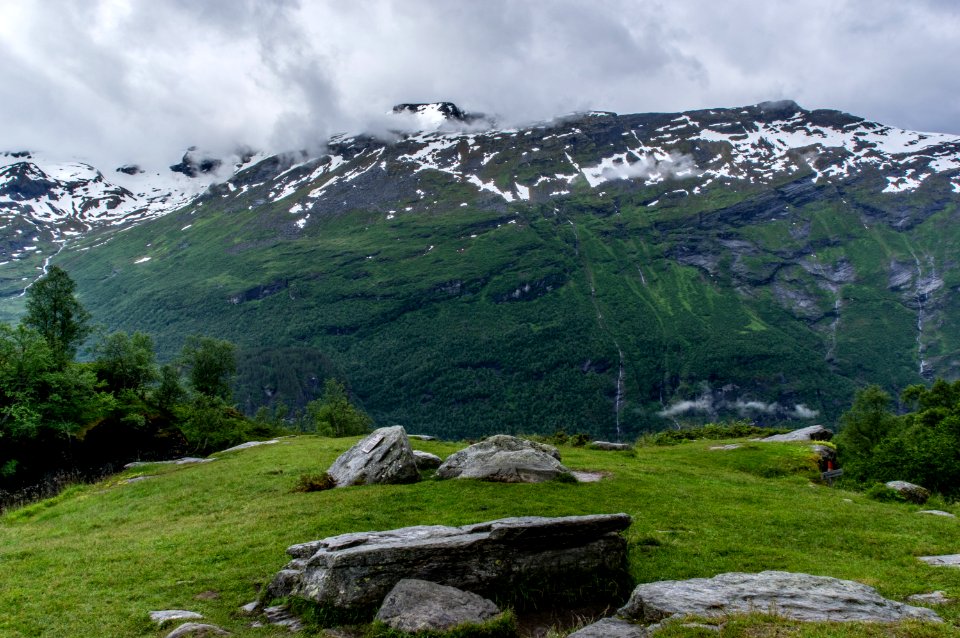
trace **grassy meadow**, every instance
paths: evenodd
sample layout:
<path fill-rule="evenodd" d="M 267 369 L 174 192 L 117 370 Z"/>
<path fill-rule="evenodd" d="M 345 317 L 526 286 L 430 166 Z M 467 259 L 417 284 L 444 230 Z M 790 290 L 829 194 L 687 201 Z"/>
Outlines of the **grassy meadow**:
<path fill-rule="evenodd" d="M 189 609 L 238 636 L 289 636 L 286 628 L 253 628 L 239 610 L 287 562 L 286 546 L 345 532 L 387 529 L 418 524 L 460 525 L 516 515 L 568 515 L 626 512 L 635 520 L 626 534 L 630 545 L 630 571 L 636 582 L 710 576 L 727 571 L 787 570 L 856 580 L 877 588 L 882 595 L 899 601 L 912 594 L 941 590 L 960 598 L 960 569 L 933 568 L 916 561 L 917 556 L 960 552 L 959 520 L 918 514 L 918 505 L 876 503 L 857 493 L 816 483 L 817 472 L 806 445 L 743 443 L 739 450 L 710 450 L 726 441 L 696 441 L 668 447 L 640 447 L 631 452 L 605 452 L 561 446 L 564 463 L 571 469 L 601 471 L 609 476 L 598 483 L 518 485 L 432 480 L 406 486 L 365 486 L 310 493 L 292 491 L 300 475 L 322 471 L 356 440 L 301 436 L 274 444 L 220 455 L 216 462 L 191 466 L 152 465 L 133 469 L 100 483 L 73 487 L 55 498 L 3 514 L 0 523 L 0 637 L 162 637 L 173 627 L 156 628 L 147 617 L 150 610 Z M 960 605 L 938 607 L 945 625 L 805 625 L 762 616 L 732 619 L 724 625 L 721 636 L 960 636 Z M 414 447 L 446 457 L 464 444 L 414 441 Z M 672 625 L 657 636 L 718 635 L 708 630 Z M 926 505 L 960 514 L 959 506 L 938 502 Z M 128 478 L 151 477 L 129 484 Z M 301 635 L 324 635 L 318 629 Z"/>

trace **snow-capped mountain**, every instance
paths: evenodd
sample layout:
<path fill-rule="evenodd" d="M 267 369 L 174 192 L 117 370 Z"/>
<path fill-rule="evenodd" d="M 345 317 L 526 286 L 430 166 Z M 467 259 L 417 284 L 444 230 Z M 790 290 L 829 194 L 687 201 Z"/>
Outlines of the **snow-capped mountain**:
<path fill-rule="evenodd" d="M 626 115 L 596 111 L 510 128 L 447 103 L 398 105 L 377 134 L 336 135 L 319 156 L 296 153 L 222 160 L 194 151 L 159 176 L 128 165 L 120 171 L 7 155 L 3 168 L 0 282 L 7 297 L 19 294 L 52 257 L 76 278 L 88 308 L 114 328 L 150 331 L 168 356 L 179 348 L 183 335 L 200 330 L 232 338 L 249 358 L 239 381 L 245 408 L 278 399 L 299 405 L 313 397 L 320 377 L 337 372 L 382 420 L 425 425 L 457 420 L 464 436 L 539 419 L 544 428 L 589 426 L 596 433 L 653 427 L 686 414 L 736 415 L 778 422 L 838 414 L 857 385 L 878 382 L 893 390 L 937 376 L 960 378 L 960 266 L 960 137 L 902 130 L 836 111 L 803 109 L 791 101 L 736 108 Z"/>

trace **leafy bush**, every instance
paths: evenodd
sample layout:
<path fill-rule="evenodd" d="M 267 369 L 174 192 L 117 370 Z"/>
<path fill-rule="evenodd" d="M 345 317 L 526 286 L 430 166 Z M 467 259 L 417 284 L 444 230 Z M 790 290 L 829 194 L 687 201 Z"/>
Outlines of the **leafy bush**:
<path fill-rule="evenodd" d="M 889 487 L 882 483 L 876 483 L 866 490 L 865 495 L 870 499 L 881 502 L 906 502 L 906 498 L 899 492 Z"/>

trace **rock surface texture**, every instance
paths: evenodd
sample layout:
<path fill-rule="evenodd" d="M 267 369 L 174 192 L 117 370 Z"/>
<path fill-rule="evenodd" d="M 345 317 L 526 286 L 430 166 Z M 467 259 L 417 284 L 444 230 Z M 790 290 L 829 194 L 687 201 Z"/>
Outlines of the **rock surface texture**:
<path fill-rule="evenodd" d="M 495 603 L 476 594 L 456 588 L 418 579 L 405 579 L 398 582 L 385 598 L 376 618 L 394 629 L 411 633 L 426 630 L 443 631 L 467 623 L 479 624 L 498 616 L 501 612 Z"/>
<path fill-rule="evenodd" d="M 414 450 L 413 452 L 416 464 L 419 470 L 429 470 L 438 468 L 442 463 L 442 459 L 438 456 L 434 454 L 418 450 Z"/>
<path fill-rule="evenodd" d="M 535 517 L 509 518 L 459 527 L 419 526 L 379 532 L 352 533 L 292 546 L 286 551 L 294 558 L 274 579 L 265 592 L 265 599 L 290 596 L 309 600 L 326 607 L 350 611 L 374 611 L 399 580 L 419 579 L 459 588 L 502 601 L 512 602 L 518 589 L 532 584 L 550 589 L 543 596 L 583 591 L 584 583 L 615 582 L 622 586 L 628 581 L 626 569 L 626 540 L 619 534 L 631 524 L 631 518 L 625 514 L 551 518 Z"/>
<path fill-rule="evenodd" d="M 213 636 L 226 636 L 231 634 L 221 628 L 214 625 L 188 622 L 181 625 L 168 634 L 166 638 L 207 638 Z"/>
<path fill-rule="evenodd" d="M 499 482 L 516 483 L 534 483 L 552 480 L 571 472 L 560 463 L 560 456 L 555 447 L 507 435 L 496 435 L 453 454 L 438 468 L 436 476 L 441 479 L 468 478 Z"/>
<path fill-rule="evenodd" d="M 149 612 L 150 617 L 159 627 L 170 622 L 184 620 L 194 620 L 203 619 L 202 615 L 196 612 L 185 610 L 158 610 Z"/>
<path fill-rule="evenodd" d="M 338 487 L 368 484 L 396 484 L 416 482 L 420 479 L 415 457 L 404 428 L 400 426 L 391 426 L 376 430 L 338 457 L 327 471 Z"/>
<path fill-rule="evenodd" d="M 960 568 L 960 554 L 956 554 L 952 555 L 926 556 L 917 558 L 921 561 L 933 566 L 939 566 Z"/>
<path fill-rule="evenodd" d="M 606 618 L 584 627 L 575 632 L 568 635 L 568 638 L 645 638 L 651 633 L 648 629 L 642 626 L 617 618 Z"/>
<path fill-rule="evenodd" d="M 884 485 L 889 488 L 894 490 L 901 494 L 907 501 L 918 504 L 923 504 L 929 499 L 930 493 L 927 489 L 921 486 L 904 481 L 889 481 Z"/>
<path fill-rule="evenodd" d="M 718 617 L 738 613 L 772 613 L 795 620 L 821 622 L 835 621 L 894 622 L 906 619 L 940 621 L 939 616 L 931 610 L 884 599 L 872 588 L 857 582 L 804 574 L 774 571 L 768 571 L 756 574 L 729 573 L 706 579 L 702 578 L 683 581 L 664 581 L 638 585 L 628 602 L 618 613 L 621 617 L 642 622 L 656 622 L 675 615 L 686 616 Z"/>
<path fill-rule="evenodd" d="M 766 437 L 760 440 L 764 442 L 814 441 L 828 441 L 833 437 L 833 433 L 820 425 L 815 425 L 799 429 L 783 434 Z"/>

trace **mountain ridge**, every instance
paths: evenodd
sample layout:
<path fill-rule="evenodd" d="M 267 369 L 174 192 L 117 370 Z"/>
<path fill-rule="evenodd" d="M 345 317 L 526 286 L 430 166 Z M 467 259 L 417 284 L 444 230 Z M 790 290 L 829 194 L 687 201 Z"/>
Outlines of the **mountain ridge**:
<path fill-rule="evenodd" d="M 154 331 L 161 350 L 172 354 L 187 331 L 210 332 L 236 340 L 246 355 L 237 396 L 246 410 L 281 399 L 298 406 L 313 395 L 322 376 L 343 377 L 374 416 L 455 435 L 524 427 L 585 430 L 614 437 L 671 424 L 678 419 L 740 416 L 780 423 L 835 417 L 859 383 L 878 382 L 893 390 L 934 376 L 956 376 L 960 329 L 952 319 L 957 285 L 955 213 L 960 181 L 960 141 L 954 136 L 903 131 L 837 111 L 802 109 L 791 101 L 737 108 L 626 116 L 593 111 L 527 127 L 428 131 L 379 138 L 368 135 L 334 137 L 321 157 L 291 154 L 262 158 L 209 188 L 185 206 L 120 230 L 105 225 L 71 241 L 55 260 L 77 277 L 81 298 L 113 327 Z"/>

